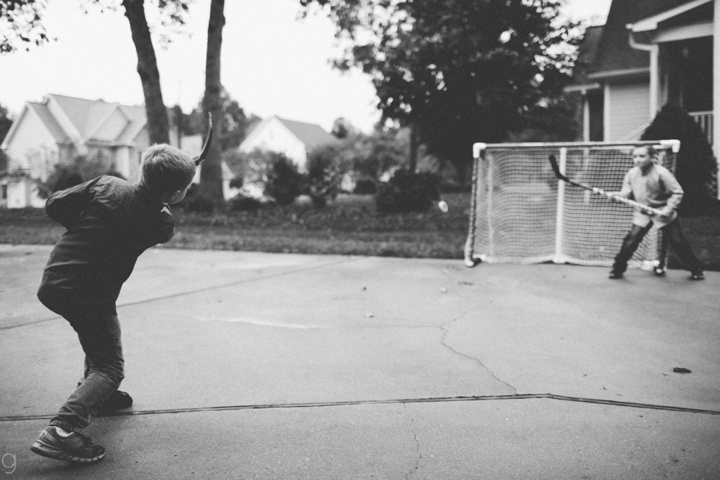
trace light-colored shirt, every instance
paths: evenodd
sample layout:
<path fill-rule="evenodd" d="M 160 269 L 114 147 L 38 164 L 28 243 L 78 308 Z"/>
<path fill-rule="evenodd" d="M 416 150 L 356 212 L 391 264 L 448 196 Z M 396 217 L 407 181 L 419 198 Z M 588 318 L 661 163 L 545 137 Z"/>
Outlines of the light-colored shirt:
<path fill-rule="evenodd" d="M 625 175 L 622 188 L 618 195 L 625 198 L 631 198 L 638 202 L 654 208 L 663 210 L 668 218 L 656 217 L 647 216 L 640 208 L 635 208 L 633 224 L 645 227 L 651 221 L 658 223 L 663 226 L 674 219 L 673 212 L 677 209 L 683 198 L 683 189 L 670 171 L 661 165 L 653 164 L 645 174 L 640 167 L 633 167 Z"/>

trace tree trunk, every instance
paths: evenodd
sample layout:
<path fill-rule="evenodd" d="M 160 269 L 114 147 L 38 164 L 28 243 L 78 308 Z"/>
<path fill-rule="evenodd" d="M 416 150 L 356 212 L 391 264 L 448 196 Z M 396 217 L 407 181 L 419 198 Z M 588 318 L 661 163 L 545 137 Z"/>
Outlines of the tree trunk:
<path fill-rule="evenodd" d="M 122 4 L 125 9 L 125 15 L 128 19 L 130 25 L 132 37 L 138 58 L 137 70 L 140 76 L 145 100 L 145 106 L 151 144 L 160 143 L 169 143 L 169 130 L 167 113 L 163 100 L 157 63 L 153 45 L 144 10 L 144 0 L 123 0 Z"/>
<path fill-rule="evenodd" d="M 222 32 L 225 23 L 224 10 L 224 0 L 212 0 L 208 31 L 206 62 L 206 69 L 205 92 L 203 102 L 204 109 L 211 114 L 214 127 L 213 138 L 208 155 L 201 168 L 200 194 L 209 199 L 217 201 L 225 200 L 223 194 L 221 155 L 222 151 L 221 144 L 223 123 L 221 118 L 222 110 L 221 58 Z"/>

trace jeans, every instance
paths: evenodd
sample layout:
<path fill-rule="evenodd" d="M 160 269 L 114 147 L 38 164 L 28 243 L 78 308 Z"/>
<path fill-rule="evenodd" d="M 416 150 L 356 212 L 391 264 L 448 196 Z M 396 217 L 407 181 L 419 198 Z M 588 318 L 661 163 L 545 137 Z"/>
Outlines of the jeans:
<path fill-rule="evenodd" d="M 689 244 L 683 234 L 679 221 L 676 219 L 665 226 L 661 228 L 663 238 L 662 242 L 670 246 L 675 254 L 679 257 L 687 269 L 694 273 L 702 270 L 702 264 L 693 253 Z M 641 242 L 652 226 L 652 221 L 647 226 L 643 227 L 637 225 L 633 225 L 630 231 L 623 240 L 621 250 L 615 258 L 613 266 L 613 272 L 620 274 L 624 273 L 627 268 L 627 263 L 632 257 Z M 664 267 L 664 260 L 660 260 L 663 264 Z"/>
<path fill-rule="evenodd" d="M 91 314 L 85 312 L 78 314 L 63 314 L 78 334 L 79 340 L 85 354 L 85 366 L 84 379 L 61 407 L 49 424 L 73 431 L 78 432 L 87 427 L 106 401 L 118 388 L 124 377 L 124 361 L 121 342 L 121 330 L 117 315 L 113 313 L 103 313 Z"/>

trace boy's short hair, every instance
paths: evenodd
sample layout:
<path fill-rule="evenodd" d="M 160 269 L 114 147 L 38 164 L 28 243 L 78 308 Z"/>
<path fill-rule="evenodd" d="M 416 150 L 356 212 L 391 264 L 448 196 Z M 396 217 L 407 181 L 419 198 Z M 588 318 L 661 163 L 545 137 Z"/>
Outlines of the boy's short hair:
<path fill-rule="evenodd" d="M 641 148 L 645 149 L 649 157 L 656 157 L 658 154 L 658 152 L 653 145 L 642 145 L 635 147 L 635 149 L 639 149 Z"/>
<path fill-rule="evenodd" d="M 193 181 L 196 166 L 193 159 L 186 153 L 172 146 L 165 144 L 157 144 L 150 147 L 144 152 L 141 170 L 141 183 L 155 193 L 167 193 L 185 189 Z"/>

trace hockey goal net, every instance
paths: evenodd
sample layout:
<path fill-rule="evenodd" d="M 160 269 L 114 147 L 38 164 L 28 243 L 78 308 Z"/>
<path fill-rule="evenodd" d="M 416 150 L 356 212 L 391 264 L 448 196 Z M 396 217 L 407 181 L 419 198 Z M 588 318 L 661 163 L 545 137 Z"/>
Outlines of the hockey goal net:
<path fill-rule="evenodd" d="M 549 155 L 555 155 L 563 174 L 571 180 L 611 192 L 620 190 L 625 173 L 633 166 L 632 151 L 636 146 L 651 145 L 658 151 L 658 162 L 674 173 L 679 141 L 620 143 L 559 143 L 475 144 L 469 235 L 465 247 L 465 262 L 469 267 L 481 261 L 495 263 L 534 263 L 549 262 L 610 267 L 632 222 L 632 207 L 609 201 L 604 195 L 594 195 L 591 191 L 573 186 L 557 179 L 549 161 Z M 631 267 L 652 268 L 664 256 L 661 237 L 654 227 L 646 236 L 630 263 Z"/>

